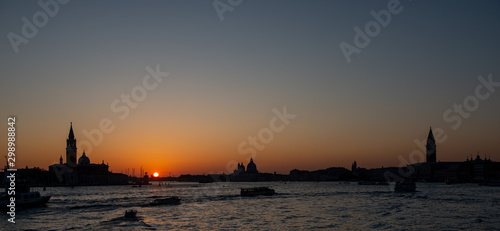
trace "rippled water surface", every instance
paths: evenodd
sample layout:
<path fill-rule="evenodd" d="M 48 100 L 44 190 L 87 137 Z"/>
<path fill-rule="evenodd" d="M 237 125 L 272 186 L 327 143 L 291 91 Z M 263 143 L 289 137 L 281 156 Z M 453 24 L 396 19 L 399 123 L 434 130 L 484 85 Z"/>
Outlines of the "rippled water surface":
<path fill-rule="evenodd" d="M 500 187 L 490 187 L 467 184 L 448 185 L 435 183 L 417 183 L 417 193 L 393 193 L 392 186 L 371 186 L 333 182 L 285 182 L 247 183 L 215 183 L 209 184 L 187 183 L 170 183 L 172 187 L 159 186 L 155 181 L 154 185 L 135 188 L 128 186 L 82 187 L 70 187 L 49 188 L 44 192 L 39 189 L 43 195 L 53 195 L 46 207 L 17 210 L 15 226 L 8 223 L 5 211 L 0 217 L 1 230 L 27 230 L 31 229 L 48 230 L 99 230 L 103 229 L 126 230 L 208 229 L 234 229 L 297 230 L 301 229 L 362 230 L 500 230 Z M 278 194 L 273 196 L 239 197 L 240 187 L 269 186 L 275 189 Z M 182 200 L 179 205 L 149 206 L 149 202 L 159 197 L 166 197 L 172 195 L 180 196 Z M 138 211 L 138 219 L 123 218 L 126 209 L 134 209 Z"/>

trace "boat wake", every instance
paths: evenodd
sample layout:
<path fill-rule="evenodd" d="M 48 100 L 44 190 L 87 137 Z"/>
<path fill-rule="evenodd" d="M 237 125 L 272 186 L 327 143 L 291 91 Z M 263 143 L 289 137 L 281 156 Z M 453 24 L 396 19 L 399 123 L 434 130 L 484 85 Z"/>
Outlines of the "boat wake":
<path fill-rule="evenodd" d="M 99 228 L 105 230 L 114 230 L 118 229 L 135 230 L 133 229 L 142 230 L 155 230 L 157 229 L 150 225 L 145 222 L 143 217 L 142 216 L 138 216 L 134 218 L 127 218 L 123 216 L 121 217 L 116 217 L 109 220 L 100 222 L 100 224 Z"/>

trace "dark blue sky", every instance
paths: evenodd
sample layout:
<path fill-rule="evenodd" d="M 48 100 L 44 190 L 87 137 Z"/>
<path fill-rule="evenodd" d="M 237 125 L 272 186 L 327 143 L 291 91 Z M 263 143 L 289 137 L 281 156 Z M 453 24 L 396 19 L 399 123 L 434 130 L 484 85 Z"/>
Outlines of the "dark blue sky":
<path fill-rule="evenodd" d="M 32 22 L 33 16 L 44 9 L 35 1 L 0 1 L 0 58 L 2 74 L 0 91 L 2 114 L 20 116 L 20 139 L 27 157 L 42 152 L 33 162 L 45 166 L 57 160 L 70 120 L 77 124 L 76 135 L 84 140 L 83 129 L 92 130 L 104 118 L 110 118 L 116 126 L 116 131 L 106 135 L 102 143 L 94 146 L 89 156 L 117 162 L 115 151 L 133 156 L 142 140 L 134 141 L 131 134 L 156 134 L 144 137 L 152 154 L 172 158 L 181 153 L 188 158 L 216 157 L 205 171 L 223 169 L 229 159 L 241 160 L 248 157 L 237 153 L 238 144 L 265 127 L 272 116 L 272 109 L 285 107 L 299 116 L 257 155 L 266 170 L 286 171 L 294 168 L 319 168 L 331 166 L 347 166 L 356 159 L 367 167 L 399 165 L 398 156 L 407 156 L 415 148 L 414 139 L 425 139 L 429 126 L 443 129 L 448 136 L 447 141 L 438 145 L 438 160 L 460 160 L 478 151 L 500 161 L 500 149 L 497 144 L 500 137 L 500 87 L 486 99 L 478 101 L 479 105 L 457 130 L 451 127 L 457 123 L 443 120 L 444 113 L 474 94 L 481 75 L 486 78 L 491 72 L 493 81 L 500 82 L 500 30 L 500 3 L 496 1 L 400 1 L 400 13 L 392 14 L 390 22 L 377 33 L 359 54 L 353 54 L 349 64 L 339 46 L 343 42 L 354 45 L 355 27 L 365 30 L 365 24 L 376 21 L 369 11 L 387 10 L 389 1 L 269 1 L 245 0 L 232 11 L 225 12 L 221 21 L 211 1 L 72 1 L 59 7 L 58 12 L 25 44 L 19 44 L 17 54 L 7 35 L 12 32 L 22 37 L 23 16 Z M 148 74 L 145 67 L 158 65 L 170 75 L 122 120 L 109 108 L 113 101 L 142 83 L 142 77 Z M 57 137 L 32 140 L 28 137 L 46 137 L 45 133 Z M 195 142 L 197 148 L 185 148 Z"/>

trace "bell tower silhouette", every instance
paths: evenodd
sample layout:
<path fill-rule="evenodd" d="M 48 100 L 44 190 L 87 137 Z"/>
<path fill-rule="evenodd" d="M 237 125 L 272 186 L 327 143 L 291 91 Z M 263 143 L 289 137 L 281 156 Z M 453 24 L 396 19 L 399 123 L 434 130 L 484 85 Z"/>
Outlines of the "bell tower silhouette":
<path fill-rule="evenodd" d="M 76 141 L 72 127 L 72 121 L 70 124 L 70 129 L 67 141 L 66 154 L 66 164 L 72 167 L 76 166 L 76 154 L 77 152 Z"/>
<path fill-rule="evenodd" d="M 432 128 L 430 128 L 427 140 L 426 151 L 426 162 L 436 162 L 436 146 L 435 139 L 433 135 Z"/>

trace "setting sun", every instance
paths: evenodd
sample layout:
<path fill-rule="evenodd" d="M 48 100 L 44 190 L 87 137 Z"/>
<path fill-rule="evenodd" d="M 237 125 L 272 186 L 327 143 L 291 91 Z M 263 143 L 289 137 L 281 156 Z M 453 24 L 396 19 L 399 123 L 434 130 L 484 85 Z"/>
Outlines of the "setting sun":
<path fill-rule="evenodd" d="M 158 172 L 156 172 L 152 175 L 155 177 L 158 177 L 159 176 Z"/>

